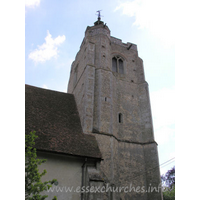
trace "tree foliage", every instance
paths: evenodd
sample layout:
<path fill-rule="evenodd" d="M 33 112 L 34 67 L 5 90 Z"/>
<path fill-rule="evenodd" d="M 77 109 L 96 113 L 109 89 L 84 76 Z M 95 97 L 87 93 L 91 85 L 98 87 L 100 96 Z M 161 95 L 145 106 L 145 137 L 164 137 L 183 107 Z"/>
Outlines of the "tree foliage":
<path fill-rule="evenodd" d="M 174 185 L 172 189 L 167 189 L 167 190 L 163 192 L 163 200 L 175 200 L 175 187 Z"/>
<path fill-rule="evenodd" d="M 45 162 L 46 162 L 46 159 L 37 159 L 36 147 L 35 149 L 34 147 L 35 143 L 34 140 L 38 137 L 35 135 L 35 131 L 28 134 L 25 137 L 25 199 L 28 200 L 43 200 L 47 197 L 49 196 L 45 195 L 41 195 L 40 193 L 43 191 L 45 191 L 51 187 L 57 180 L 56 179 L 50 180 L 52 181 L 41 182 L 41 177 L 45 175 L 46 174 L 46 170 L 45 170 L 41 173 L 39 173 L 38 165 L 40 165 Z M 54 197 L 53 200 L 56 200 L 57 198 L 58 197 Z"/>
<path fill-rule="evenodd" d="M 166 172 L 166 174 L 161 176 L 161 178 L 164 190 L 163 193 L 163 200 L 175 200 L 175 165 L 174 167 Z"/>
<path fill-rule="evenodd" d="M 175 184 L 175 165 L 172 169 L 167 171 L 166 174 L 161 176 L 162 183 L 171 189 L 172 189 L 172 188 Z"/>

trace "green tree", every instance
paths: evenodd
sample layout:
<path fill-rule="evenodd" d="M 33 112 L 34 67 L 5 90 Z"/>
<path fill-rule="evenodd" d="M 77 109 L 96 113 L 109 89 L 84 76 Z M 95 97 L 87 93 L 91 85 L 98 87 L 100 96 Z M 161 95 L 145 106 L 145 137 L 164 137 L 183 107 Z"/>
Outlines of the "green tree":
<path fill-rule="evenodd" d="M 162 183 L 163 187 L 163 200 L 175 200 L 175 165 L 174 167 L 166 172 L 166 174 L 161 176 Z"/>
<path fill-rule="evenodd" d="M 39 173 L 38 165 L 40 165 L 45 162 L 46 162 L 46 159 L 37 159 L 37 157 L 36 148 L 34 148 L 35 142 L 34 143 L 35 140 L 38 136 L 35 135 L 35 131 L 34 131 L 29 134 L 26 134 L 25 139 L 25 199 L 28 200 L 44 200 L 49 195 L 43 195 L 39 194 L 43 191 L 46 191 L 58 180 L 54 179 L 50 181 L 42 182 L 41 181 L 41 177 L 45 175 L 46 174 L 46 170 L 45 170 L 41 173 Z M 53 200 L 57 200 L 57 198 L 58 197 L 54 196 Z"/>
<path fill-rule="evenodd" d="M 167 188 L 166 191 L 163 191 L 163 200 L 175 200 L 175 185 L 171 188 L 173 189 Z"/>

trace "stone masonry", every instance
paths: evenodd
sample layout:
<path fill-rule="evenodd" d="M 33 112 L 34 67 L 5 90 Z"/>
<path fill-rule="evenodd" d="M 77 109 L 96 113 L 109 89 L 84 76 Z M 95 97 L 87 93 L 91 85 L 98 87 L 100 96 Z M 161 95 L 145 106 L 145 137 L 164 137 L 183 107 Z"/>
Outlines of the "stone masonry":
<path fill-rule="evenodd" d="M 147 191 L 149 187 L 155 187 L 159 190 L 160 178 L 157 144 L 154 139 L 148 84 L 145 80 L 143 62 L 138 56 L 137 45 L 130 43 L 124 43 L 119 39 L 110 36 L 110 30 L 102 21 L 98 20 L 94 26 L 87 27 L 83 41 L 71 67 L 70 78 L 68 86 L 68 93 L 74 94 L 78 109 L 84 134 L 94 134 L 102 154 L 103 160 L 100 164 L 100 171 L 102 179 L 115 187 L 135 187 L 145 188 L 143 192 L 114 192 L 108 197 L 104 197 L 104 199 L 129 200 L 127 199 L 148 200 L 162 200 L 162 195 L 160 190 L 151 192 Z M 113 70 L 114 62 L 118 62 L 117 67 L 117 71 Z M 118 61 L 113 60 L 114 56 Z M 91 197 L 90 199 L 96 199 Z"/>

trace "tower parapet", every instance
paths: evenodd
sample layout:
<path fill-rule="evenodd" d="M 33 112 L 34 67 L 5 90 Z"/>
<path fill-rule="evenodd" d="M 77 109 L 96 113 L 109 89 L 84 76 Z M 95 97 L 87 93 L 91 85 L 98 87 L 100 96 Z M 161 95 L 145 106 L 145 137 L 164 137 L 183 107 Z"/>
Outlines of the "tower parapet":
<path fill-rule="evenodd" d="M 130 49 L 137 51 L 137 45 L 129 42 L 125 43 L 122 42 L 122 40 L 111 36 L 110 39 L 112 43 L 120 45 L 125 48 L 127 48 L 127 50 L 131 50 Z"/>

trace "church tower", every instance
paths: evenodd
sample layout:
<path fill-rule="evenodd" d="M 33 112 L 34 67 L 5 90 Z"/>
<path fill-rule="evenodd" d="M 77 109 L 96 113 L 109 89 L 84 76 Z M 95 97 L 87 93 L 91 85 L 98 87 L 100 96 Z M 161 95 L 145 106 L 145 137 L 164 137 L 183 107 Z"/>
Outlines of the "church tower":
<path fill-rule="evenodd" d="M 157 148 L 157 144 L 154 139 L 148 84 L 145 80 L 143 62 L 138 56 L 137 45 L 130 43 L 123 43 L 121 40 L 111 36 L 109 28 L 101 21 L 100 16 L 91 28 L 88 26 L 85 32 L 85 36 L 75 59 L 71 67 L 70 78 L 68 86 L 68 93 L 74 94 L 76 101 L 79 113 L 84 134 L 92 134 L 96 137 L 103 159 L 100 164 L 100 171 L 102 179 L 117 189 L 117 187 L 126 187 L 126 191 L 118 192 L 114 192 L 107 199 L 122 199 L 161 200 L 162 196 L 160 186 L 160 174 Z M 138 187 L 140 187 L 140 192 L 134 191 Z M 155 191 L 148 191 L 154 187 Z"/>

